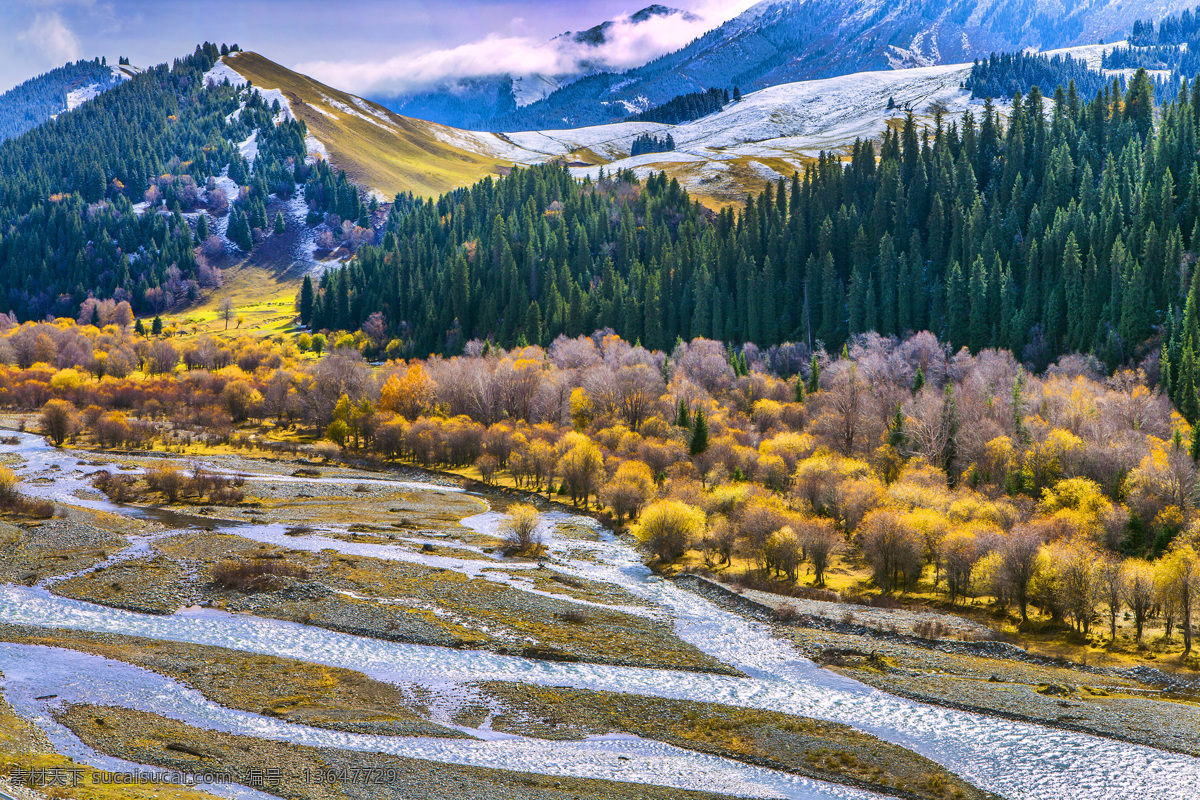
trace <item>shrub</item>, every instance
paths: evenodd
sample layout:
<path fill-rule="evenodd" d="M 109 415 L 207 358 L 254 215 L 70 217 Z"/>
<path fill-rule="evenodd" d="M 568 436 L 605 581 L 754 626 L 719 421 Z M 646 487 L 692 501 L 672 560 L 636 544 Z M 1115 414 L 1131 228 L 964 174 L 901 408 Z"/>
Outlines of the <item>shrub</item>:
<path fill-rule="evenodd" d="M 97 489 L 103 493 L 112 501 L 118 503 L 128 502 L 134 498 L 134 481 L 132 477 L 124 475 L 115 475 L 105 470 L 96 475 L 93 482 Z"/>
<path fill-rule="evenodd" d="M 165 466 L 160 468 L 148 470 L 145 478 L 148 488 L 153 491 L 162 493 L 170 503 L 175 503 L 189 482 L 182 472 L 172 466 Z"/>
<path fill-rule="evenodd" d="M 509 516 L 501 523 L 500 528 L 509 547 L 510 551 L 525 553 L 537 552 L 543 545 L 541 535 L 537 529 L 542 515 L 532 505 L 524 504 L 513 505 L 509 510 Z"/>
<path fill-rule="evenodd" d="M 209 495 L 209 499 L 212 503 L 220 505 L 236 505 L 240 503 L 244 500 L 244 491 L 230 486 L 222 486 L 211 491 Z"/>
<path fill-rule="evenodd" d="M 480 471 L 481 480 L 485 483 L 491 483 L 499 464 L 497 460 L 493 455 L 485 454 L 475 460 L 475 467 Z"/>
<path fill-rule="evenodd" d="M 764 560 L 769 567 L 784 574 L 790 582 L 795 582 L 797 569 L 801 561 L 802 549 L 802 540 L 790 526 L 784 526 L 770 535 L 763 547 Z"/>
<path fill-rule="evenodd" d="M 0 503 L 7 504 L 15 501 L 19 496 L 16 489 L 17 482 L 17 478 L 14 472 L 10 469 L 6 467 L 0 467 Z"/>
<path fill-rule="evenodd" d="M 560 620 L 571 624 L 580 625 L 586 624 L 588 620 L 586 615 L 582 610 L 574 609 L 570 609 L 560 613 L 557 615 Z"/>
<path fill-rule="evenodd" d="M 23 497 L 17 490 L 17 477 L 11 470 L 5 467 L 0 467 L 0 508 L 19 514 L 40 519 L 52 517 L 54 512 L 54 505 L 50 501 Z"/>
<path fill-rule="evenodd" d="M 281 584 L 279 578 L 287 577 L 300 578 L 307 577 L 308 573 L 305 568 L 282 559 L 253 558 L 255 559 L 227 559 L 218 562 L 212 569 L 213 582 L 224 588 L 243 592 L 268 591 L 278 588 Z"/>
<path fill-rule="evenodd" d="M 625 461 L 619 467 L 613 480 L 602 488 L 600 494 L 601 501 L 616 513 L 618 523 L 622 522 L 626 516 L 634 517 L 654 491 L 654 483 L 649 466 L 639 461 Z"/>
<path fill-rule="evenodd" d="M 313 457 L 322 458 L 327 461 L 331 461 L 339 456 L 341 452 L 339 447 L 331 442 L 317 442 L 310 446 L 309 450 Z"/>
<path fill-rule="evenodd" d="M 918 622 L 912 627 L 915 635 L 921 638 L 933 640 L 941 638 L 946 634 L 946 629 L 941 621 L 931 621 L 926 619 Z"/>
<path fill-rule="evenodd" d="M 703 535 L 706 525 L 705 513 L 700 509 L 679 501 L 661 500 L 650 505 L 644 510 L 634 532 L 638 539 L 651 550 L 661 563 L 671 563 L 684 554 L 691 545 Z"/>
<path fill-rule="evenodd" d="M 51 440 L 57 446 L 61 446 L 67 439 L 78 431 L 80 425 L 76 407 L 71 403 L 64 400 L 55 399 L 47 402 L 43 407 L 40 421 L 41 429 Z"/>

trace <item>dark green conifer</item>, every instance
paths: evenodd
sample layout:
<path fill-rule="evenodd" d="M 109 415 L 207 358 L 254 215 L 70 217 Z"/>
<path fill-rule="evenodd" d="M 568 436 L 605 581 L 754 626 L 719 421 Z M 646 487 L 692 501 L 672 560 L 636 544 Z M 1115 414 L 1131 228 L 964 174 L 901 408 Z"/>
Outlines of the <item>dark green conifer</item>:
<path fill-rule="evenodd" d="M 702 408 L 698 408 L 695 413 L 689 443 L 689 452 L 694 457 L 701 454 L 707 450 L 708 444 L 708 428 Z"/>

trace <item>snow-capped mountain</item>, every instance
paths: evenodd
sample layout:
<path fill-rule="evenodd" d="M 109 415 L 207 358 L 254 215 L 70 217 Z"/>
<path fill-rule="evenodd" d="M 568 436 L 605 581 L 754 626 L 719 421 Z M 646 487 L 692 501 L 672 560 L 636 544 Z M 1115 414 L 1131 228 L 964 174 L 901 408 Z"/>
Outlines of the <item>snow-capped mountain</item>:
<path fill-rule="evenodd" d="M 594 124 L 620 119 L 629 109 L 659 104 L 679 95 L 715 87 L 754 90 L 793 81 L 832 77 L 865 71 L 969 62 L 992 53 L 1060 48 L 1123 39 L 1137 19 L 1158 19 L 1192 7 L 1197 0 L 765 0 L 702 36 L 680 50 L 623 73 L 590 75 L 564 85 L 546 98 L 498 118 L 489 127 L 498 131 Z"/>
<path fill-rule="evenodd" d="M 617 23 L 611 20 L 601 23 L 583 31 L 576 32 L 568 31 L 556 37 L 552 41 L 568 40 L 578 44 L 582 44 L 597 47 L 608 42 Z M 694 14 L 659 4 L 653 4 L 642 9 L 629 16 L 628 22 L 635 26 L 657 17 L 674 17 L 686 21 L 693 21 L 697 19 Z"/>
<path fill-rule="evenodd" d="M 393 96 L 373 95 L 371 99 L 396 112 L 450 125 L 468 126 L 489 118 L 501 117 L 547 97 L 559 89 L 586 75 L 614 70 L 620 65 L 611 64 L 607 57 L 608 45 L 620 45 L 620 37 L 636 35 L 642 25 L 671 18 L 690 23 L 698 22 L 698 18 L 688 12 L 655 3 L 619 20 L 608 20 L 583 30 L 563 32 L 545 43 L 542 47 L 558 52 L 558 62 L 571 65 L 567 70 L 553 74 L 536 72 L 464 77 L 452 80 L 426 90 Z"/>

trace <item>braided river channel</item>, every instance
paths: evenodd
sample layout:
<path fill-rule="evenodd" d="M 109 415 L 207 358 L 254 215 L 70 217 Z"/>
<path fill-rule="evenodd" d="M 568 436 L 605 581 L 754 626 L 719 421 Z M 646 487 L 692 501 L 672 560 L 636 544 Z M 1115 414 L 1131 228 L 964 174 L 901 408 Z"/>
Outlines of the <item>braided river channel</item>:
<path fill-rule="evenodd" d="M 424 686 L 446 698 L 478 681 L 498 681 L 614 692 L 762 709 L 843 723 L 926 756 L 979 787 L 1007 798 L 1186 800 L 1200 796 L 1200 759 L 1086 734 L 930 705 L 896 697 L 822 668 L 802 656 L 764 624 L 744 618 L 649 572 L 636 549 L 602 529 L 596 539 L 557 536 L 559 522 L 595 526 L 591 520 L 547 513 L 542 522 L 549 552 L 545 567 L 563 574 L 613 584 L 638 598 L 646 607 L 620 608 L 672 621 L 677 637 L 738 670 L 747 677 L 535 659 L 366 638 L 306 625 L 208 609 L 184 609 L 169 615 L 140 614 L 57 596 L 46 586 L 0 585 L 0 622 L 59 629 L 110 633 L 221 647 L 351 669 L 400 687 Z M 102 769 L 137 767 L 91 750 L 54 718 L 54 707 L 73 703 L 115 706 L 158 714 L 198 728 L 291 743 L 553 775 L 594 778 L 719 792 L 742 797 L 801 798 L 865 798 L 879 795 L 625 735 L 594 736 L 581 741 L 551 741 L 465 728 L 475 738 L 377 736 L 327 730 L 218 706 L 194 690 L 140 667 L 63 648 L 0 643 L 0 666 L 6 698 L 19 715 L 41 727 L 59 752 Z M 212 526 L 214 521 L 119 506 L 86 494 L 89 474 L 103 467 L 104 456 L 53 449 L 40 437 L 23 432 L 0 452 L 16 455 L 22 492 L 63 504 L 152 518 L 175 530 Z M 302 550 L 337 550 L 346 554 L 424 563 L 479 577 L 498 558 L 480 550 L 476 557 L 429 554 L 407 547 L 349 541 L 318 532 L 288 536 L 281 525 L 250 523 L 223 529 L 240 537 Z M 108 554 L 109 562 L 145 553 L 154 535 L 130 537 L 130 548 Z M 464 519 L 464 525 L 484 533 L 495 529 L 503 515 L 491 511 Z M 454 491 L 445 486 L 378 479 L 376 483 L 425 492 Z M 510 563 L 498 579 L 524 591 L 536 591 Z M 209 788 L 233 797 L 266 798 L 254 789 L 228 786 Z M 338 483 L 336 478 L 294 478 L 269 475 L 262 479 Z M 222 470 L 220 458 L 213 458 L 209 468 Z"/>

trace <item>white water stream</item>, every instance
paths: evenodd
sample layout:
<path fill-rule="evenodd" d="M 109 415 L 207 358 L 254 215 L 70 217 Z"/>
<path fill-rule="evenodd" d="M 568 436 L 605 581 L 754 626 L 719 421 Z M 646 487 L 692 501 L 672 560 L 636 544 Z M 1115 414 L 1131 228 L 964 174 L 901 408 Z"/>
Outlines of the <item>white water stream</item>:
<path fill-rule="evenodd" d="M 1199 759 L 1098 737 L 938 707 L 897 698 L 815 666 L 762 625 L 719 608 L 702 597 L 651 576 L 633 550 L 603 531 L 599 541 L 555 536 L 548 530 L 554 570 L 621 586 L 673 621 L 679 637 L 743 671 L 749 678 L 578 663 L 549 662 L 356 637 L 303 625 L 213 611 L 188 612 L 162 617 L 137 614 L 57 597 L 42 588 L 0 587 L 0 621 L 133 635 L 272 654 L 358 670 L 379 680 L 444 687 L 478 680 L 501 680 L 658 696 L 768 709 L 845 723 L 921 753 L 982 787 L 1011 798 L 1162 798 L 1194 798 L 1200 785 Z M 45 658 L 63 651 L 0 645 L 0 666 L 9 687 L 21 681 L 36 688 L 18 694 L 28 698 L 54 693 L 73 702 L 104 702 L 161 713 L 199 726 L 306 744 L 317 744 L 560 775 L 599 777 L 759 796 L 792 797 L 866 797 L 870 794 L 698 754 L 630 737 L 610 737 L 566 744 L 495 735 L 485 742 L 358 736 L 309 728 L 214 706 L 193 692 L 135 668 L 107 661 L 103 670 L 81 655 Z M 495 559 L 448 558 L 385 545 L 344 542 L 320 535 L 283 538 L 281 527 L 247 525 L 230 530 L 238 535 L 293 547 L 332 548 L 348 552 L 427 563 L 492 578 Z M 63 502 L 79 502 L 71 493 L 85 485 L 74 456 L 49 449 L 39 438 L 23 436 L 15 450 L 28 459 L 23 475 L 45 475 L 57 465 L 55 484 L 29 484 L 25 490 Z M 486 531 L 501 518 L 489 512 L 464 521 Z M 42 660 L 62 665 L 40 671 L 29 666 Z"/>

